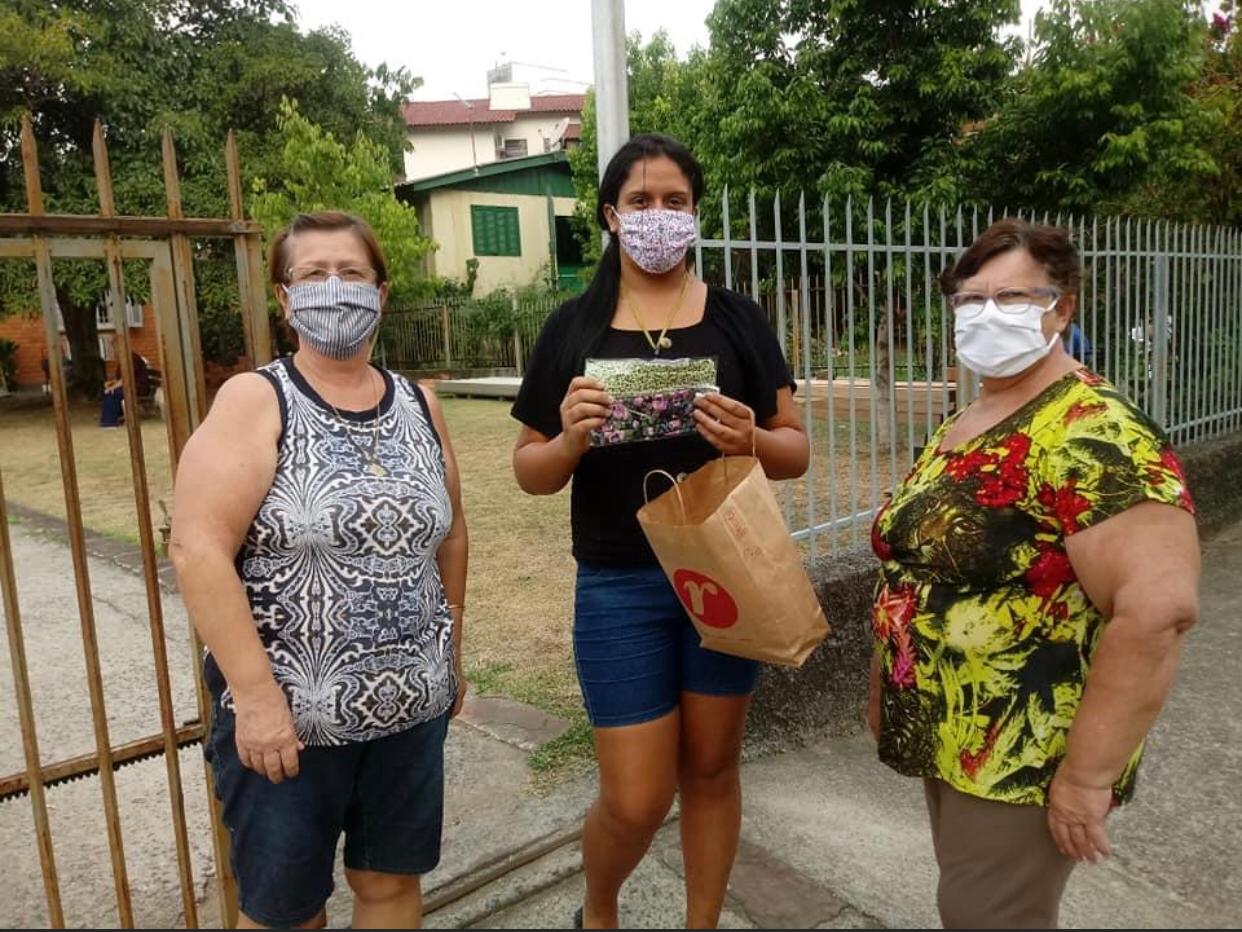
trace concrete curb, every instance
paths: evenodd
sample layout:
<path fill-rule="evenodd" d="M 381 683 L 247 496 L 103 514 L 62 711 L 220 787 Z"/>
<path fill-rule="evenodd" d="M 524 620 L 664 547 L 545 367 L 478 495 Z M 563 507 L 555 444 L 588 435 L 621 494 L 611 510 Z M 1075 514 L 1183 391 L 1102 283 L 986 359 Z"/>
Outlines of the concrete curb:
<path fill-rule="evenodd" d="M 136 575 L 142 576 L 144 569 L 141 550 L 133 544 L 84 528 L 84 539 L 87 556 L 108 562 Z M 43 536 L 64 544 L 68 539 L 68 525 L 64 519 L 11 501 L 6 503 L 10 518 L 22 524 L 22 526 Z M 157 554 L 158 580 L 161 589 L 166 595 L 178 592 L 175 570 L 168 558 Z"/>

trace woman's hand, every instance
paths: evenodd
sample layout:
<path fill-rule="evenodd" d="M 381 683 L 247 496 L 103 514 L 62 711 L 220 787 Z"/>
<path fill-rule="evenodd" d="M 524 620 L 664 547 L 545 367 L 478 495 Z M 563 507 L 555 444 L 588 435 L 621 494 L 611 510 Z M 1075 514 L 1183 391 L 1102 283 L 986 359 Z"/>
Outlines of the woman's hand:
<path fill-rule="evenodd" d="M 606 422 L 613 399 L 604 389 L 604 385 L 596 380 L 580 376 L 572 380 L 560 407 L 560 412 L 563 435 L 570 448 L 580 455 L 586 452 L 590 444 L 590 432 L 602 426 Z"/>
<path fill-rule="evenodd" d="M 1055 843 L 1062 854 L 1075 860 L 1095 863 L 1112 854 L 1105 826 L 1105 819 L 1112 806 L 1112 786 L 1091 785 L 1075 778 L 1062 763 L 1051 783 L 1048 794 L 1048 824 Z"/>
<path fill-rule="evenodd" d="M 756 426 L 753 412 L 745 405 L 740 402 L 718 393 L 710 393 L 696 399 L 694 416 L 699 434 L 718 450 L 727 455 L 739 455 L 750 456 L 754 454 L 756 445 Z"/>
<path fill-rule="evenodd" d="M 450 713 L 450 719 L 458 716 L 463 708 L 465 698 L 469 690 L 469 683 L 464 673 L 461 654 L 461 646 L 462 640 L 459 633 L 462 629 L 464 616 L 464 609 L 460 606 L 450 606 L 455 634 L 453 658 L 456 693 Z"/>
<path fill-rule="evenodd" d="M 298 738 L 289 706 L 283 690 L 274 681 L 254 691 L 233 691 L 236 720 L 235 740 L 240 762 L 246 767 L 268 778 L 271 782 L 279 784 L 286 778 L 297 777 L 299 770 L 298 753 L 306 747 Z"/>
<path fill-rule="evenodd" d="M 469 690 L 469 683 L 464 674 L 460 662 L 455 662 L 455 669 L 456 693 L 455 699 L 450 712 L 450 719 L 458 716 L 462 710 L 466 696 Z"/>

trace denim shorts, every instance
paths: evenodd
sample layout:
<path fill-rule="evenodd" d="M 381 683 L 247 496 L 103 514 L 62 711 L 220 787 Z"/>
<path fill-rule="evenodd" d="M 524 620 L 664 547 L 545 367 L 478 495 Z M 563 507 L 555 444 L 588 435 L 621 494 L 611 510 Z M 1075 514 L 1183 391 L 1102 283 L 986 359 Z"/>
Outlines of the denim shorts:
<path fill-rule="evenodd" d="M 753 692 L 760 664 L 700 647 L 699 637 L 661 567 L 616 568 L 578 564 L 573 641 L 578 675 L 588 717 L 594 727 L 614 727 L 636 724 L 660 718 L 677 707 L 682 692 L 719 696 L 743 696 Z"/>
<path fill-rule="evenodd" d="M 348 868 L 398 874 L 426 874 L 439 863 L 443 808 L 443 749 L 448 723 L 448 714 L 387 737 L 340 746 L 308 747 L 299 754 L 299 776 L 277 784 L 241 765 L 235 746 L 235 716 L 216 703 L 213 712 L 213 726 L 204 752 L 213 769 L 216 794 L 222 804 L 222 818 L 231 835 L 231 864 L 237 880 L 240 910 L 250 919 L 270 927 L 299 925 L 317 916 L 332 893 L 336 847 L 342 831 L 345 835 L 344 863 Z"/>

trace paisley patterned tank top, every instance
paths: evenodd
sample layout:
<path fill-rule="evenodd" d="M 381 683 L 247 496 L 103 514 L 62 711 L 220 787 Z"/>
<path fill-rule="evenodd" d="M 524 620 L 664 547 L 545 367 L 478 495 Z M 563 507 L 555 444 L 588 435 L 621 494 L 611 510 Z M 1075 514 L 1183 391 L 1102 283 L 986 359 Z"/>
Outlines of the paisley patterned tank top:
<path fill-rule="evenodd" d="M 287 357 L 258 370 L 276 389 L 283 419 L 274 480 L 252 523 L 236 563 L 276 679 L 288 697 L 299 736 L 308 745 L 338 745 L 391 735 L 445 713 L 455 697 L 451 619 L 435 556 L 453 521 L 440 442 L 420 388 L 381 369 L 386 388 L 378 412 L 336 412 L 315 391 Z M 208 675 L 223 689 L 221 699 L 229 708 L 233 703 L 210 659 Z"/>

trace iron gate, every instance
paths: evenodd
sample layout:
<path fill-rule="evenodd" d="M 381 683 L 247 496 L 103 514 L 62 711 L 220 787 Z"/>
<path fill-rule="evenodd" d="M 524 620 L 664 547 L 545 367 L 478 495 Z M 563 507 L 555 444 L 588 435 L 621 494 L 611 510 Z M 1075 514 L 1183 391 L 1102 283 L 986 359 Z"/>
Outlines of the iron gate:
<path fill-rule="evenodd" d="M 166 129 L 163 138 L 163 179 L 168 211 L 164 217 L 117 215 L 103 127 L 96 121 L 92 147 L 100 210 L 96 215 L 49 214 L 45 210 L 34 134 L 28 118 L 21 126 L 21 153 L 28 206 L 25 214 L 0 214 L 0 259 L 34 260 L 44 332 L 68 531 L 94 735 L 95 752 L 41 765 L 2 475 L 0 479 L 0 583 L 25 761 L 24 771 L 0 776 L 0 802 L 29 795 L 49 919 L 54 928 L 65 925 L 46 791 L 60 783 L 87 776 L 98 776 L 120 925 L 132 928 L 134 920 L 114 772 L 127 763 L 164 756 L 180 889 L 187 928 L 199 926 L 178 750 L 204 739 L 210 708 L 198 662 L 194 664 L 198 719 L 178 726 L 174 717 L 162 604 L 134 369 L 127 326 L 115 328 L 116 352 L 127 412 L 126 422 L 161 729 L 158 733 L 115 746 L 110 737 L 58 324 L 59 318 L 52 269 L 52 259 L 97 259 L 106 263 L 113 320 L 125 321 L 126 297 L 121 264 L 128 259 L 150 262 L 151 299 L 159 337 L 170 459 L 174 470 L 182 448 L 206 412 L 207 402 L 198 327 L 191 238 L 209 237 L 233 239 L 246 351 L 255 366 L 271 360 L 259 226 L 244 218 L 236 139 L 230 132 L 225 151 L 231 209 L 229 218 L 196 218 L 183 215 L 174 141 Z M 219 821 L 209 768 L 205 768 L 222 915 L 227 926 L 236 923 L 236 902 L 228 856 L 228 838 Z M 190 631 L 196 659 L 202 647 Z"/>

